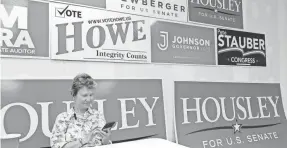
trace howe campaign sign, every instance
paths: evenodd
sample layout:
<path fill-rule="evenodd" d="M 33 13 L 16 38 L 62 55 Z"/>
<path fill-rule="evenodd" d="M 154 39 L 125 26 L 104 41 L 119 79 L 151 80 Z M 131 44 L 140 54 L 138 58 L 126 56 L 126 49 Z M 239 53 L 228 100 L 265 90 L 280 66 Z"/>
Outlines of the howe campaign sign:
<path fill-rule="evenodd" d="M 1 24 L 0 33 L 0 37 L 1 57 L 14 57 L 21 58 L 19 57 L 40 58 L 49 58 L 49 23 L 48 4 L 46 3 L 39 2 L 27 0 L 17 0 L 13 1 L 7 0 L 2 0 L 0 6 L 0 26 Z"/>
<path fill-rule="evenodd" d="M 167 22 L 157 21 L 151 25 L 151 61 L 155 63 L 170 63 L 189 64 L 216 65 L 215 54 L 215 46 L 214 29 L 196 26 Z"/>
<path fill-rule="evenodd" d="M 175 118 L 177 139 L 178 143 L 189 147 L 202 148 L 221 148 L 225 147 L 240 148 L 244 147 L 245 148 L 280 148 L 287 144 L 286 140 L 287 136 L 287 132 L 286 128 L 287 124 L 282 102 L 280 88 L 280 84 L 268 84 L 234 83 L 206 82 L 179 82 L 175 82 Z"/>
<path fill-rule="evenodd" d="M 50 14 L 51 26 L 50 24 L 51 32 L 51 38 L 50 42 L 52 59 L 73 60 L 99 61 L 122 62 L 127 62 L 150 63 L 150 25 L 149 23 L 150 19 L 138 16 L 134 16 L 127 14 L 118 13 L 102 10 L 88 8 L 64 4 L 50 3 Z"/>
<path fill-rule="evenodd" d="M 189 16 L 189 21 L 197 22 L 202 23 L 208 24 L 217 25 L 228 27 L 237 28 L 243 29 L 243 16 L 242 7 L 243 5 L 242 0 L 188 0 Z"/>
<path fill-rule="evenodd" d="M 69 90 L 71 86 L 72 80 L 62 80 L 1 80 L 2 86 L 1 122 L 2 136 L 6 137 L 10 134 L 21 134 L 20 141 L 20 147 L 23 148 L 45 147 L 50 146 L 49 139 L 51 135 L 51 131 L 57 115 L 70 109 L 73 104 L 73 100 L 70 94 Z M 121 80 L 96 80 L 98 84 L 95 95 L 95 99 L 93 103 L 93 107 L 103 112 L 107 121 L 115 121 L 118 123 L 112 131 L 112 139 L 113 143 L 133 140 L 143 138 L 153 137 L 166 139 L 165 116 L 164 112 L 162 88 L 161 80 L 135 80 L 123 79 Z"/>
<path fill-rule="evenodd" d="M 265 35 L 256 33 L 238 31 L 232 30 L 222 29 L 218 28 L 217 31 L 217 38 L 218 60 L 218 65 L 229 65 L 250 66 L 266 66 L 266 46 Z"/>

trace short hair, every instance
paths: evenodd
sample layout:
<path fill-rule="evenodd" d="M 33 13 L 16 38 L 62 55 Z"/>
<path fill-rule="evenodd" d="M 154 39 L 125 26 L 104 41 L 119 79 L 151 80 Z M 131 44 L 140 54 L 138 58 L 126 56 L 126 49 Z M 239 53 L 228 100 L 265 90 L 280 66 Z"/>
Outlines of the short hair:
<path fill-rule="evenodd" d="M 77 95 L 78 92 L 81 88 L 86 87 L 90 89 L 96 88 L 97 84 L 93 78 L 89 75 L 85 73 L 81 73 L 81 74 L 76 75 L 73 80 L 71 90 L 71 94 L 73 97 Z"/>

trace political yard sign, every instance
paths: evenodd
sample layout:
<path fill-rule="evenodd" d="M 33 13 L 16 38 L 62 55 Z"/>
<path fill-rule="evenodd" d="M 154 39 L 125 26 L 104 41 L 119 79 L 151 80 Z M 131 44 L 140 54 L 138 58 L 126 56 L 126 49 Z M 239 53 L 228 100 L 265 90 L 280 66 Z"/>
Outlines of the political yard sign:
<path fill-rule="evenodd" d="M 56 80 L 1 80 L 2 86 L 1 122 L 2 136 L 13 138 L 10 134 L 21 134 L 19 148 L 37 148 L 50 146 L 50 141 L 51 131 L 57 115 L 71 109 L 73 101 L 69 91 L 72 81 L 68 79 Z M 111 138 L 113 143 L 117 143 L 152 137 L 166 139 L 165 117 L 164 110 L 162 88 L 161 80 L 156 80 L 146 79 L 142 80 L 138 79 L 124 79 L 118 80 L 114 79 L 106 80 L 96 80 L 98 84 L 95 94 L 95 98 L 92 104 L 93 108 L 103 112 L 107 122 L 113 121 L 117 122 L 116 126 L 112 129 L 112 134 Z"/>
<path fill-rule="evenodd" d="M 280 90 L 280 84 L 264 84 L 230 83 L 208 82 L 182 82 L 175 82 L 175 118 L 177 141 L 179 144 L 194 148 L 250 148 L 281 148 L 286 146 L 287 131 L 286 128 L 287 124 L 282 102 Z"/>
<path fill-rule="evenodd" d="M 144 63 L 150 63 L 150 26 L 149 21 L 151 20 L 144 17 L 102 10 L 70 5 L 54 3 L 50 3 L 49 6 L 51 25 L 50 24 L 51 32 L 51 37 L 50 41 L 51 49 L 51 55 L 52 59 L 71 60 L 98 61 Z"/>
<path fill-rule="evenodd" d="M 0 4 L 0 49 L 1 57 L 34 58 L 49 58 L 49 24 L 48 3 L 26 0 L 16 0 L 14 1 L 2 0 Z"/>
<path fill-rule="evenodd" d="M 171 20 L 185 22 L 187 21 L 187 16 L 188 8 L 187 10 L 186 0 L 108 0 L 106 1 L 107 5 L 107 10 L 111 10 L 114 11 L 127 13 L 145 16 Z"/>
<path fill-rule="evenodd" d="M 157 21 L 151 25 L 151 61 L 155 63 L 166 63 L 189 64 L 216 65 L 215 54 L 215 48 L 214 29 L 210 28 L 189 25 L 176 23 L 165 22 L 161 21 Z"/>
<path fill-rule="evenodd" d="M 217 38 L 218 60 L 218 65 L 228 65 L 249 66 L 266 66 L 266 49 L 266 44 L 265 35 L 256 33 L 237 31 L 218 28 L 217 31 Z"/>
<path fill-rule="evenodd" d="M 216 25 L 234 28 L 243 29 L 243 4 L 242 0 L 188 0 L 189 16 L 189 21 L 208 24 L 212 25 Z"/>

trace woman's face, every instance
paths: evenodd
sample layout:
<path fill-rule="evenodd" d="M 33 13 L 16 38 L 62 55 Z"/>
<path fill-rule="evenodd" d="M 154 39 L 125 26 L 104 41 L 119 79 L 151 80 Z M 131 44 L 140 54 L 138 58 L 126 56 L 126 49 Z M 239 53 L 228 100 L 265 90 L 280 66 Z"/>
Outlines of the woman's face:
<path fill-rule="evenodd" d="M 76 105 L 78 109 L 88 109 L 90 106 L 93 100 L 94 96 L 94 94 L 93 89 L 90 89 L 86 87 L 82 87 L 84 88 L 79 89 L 77 95 L 75 97 L 75 105 Z"/>

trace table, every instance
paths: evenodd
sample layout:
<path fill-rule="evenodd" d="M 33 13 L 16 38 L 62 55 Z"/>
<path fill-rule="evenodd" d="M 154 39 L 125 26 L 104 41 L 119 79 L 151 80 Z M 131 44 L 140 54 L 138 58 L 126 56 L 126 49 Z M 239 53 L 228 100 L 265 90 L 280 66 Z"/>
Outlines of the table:
<path fill-rule="evenodd" d="M 147 139 L 139 140 L 135 141 L 119 143 L 108 145 L 101 146 L 101 148 L 163 148 L 169 147 L 176 148 L 189 148 L 184 146 L 183 146 L 170 141 L 158 138 L 149 138 Z"/>

